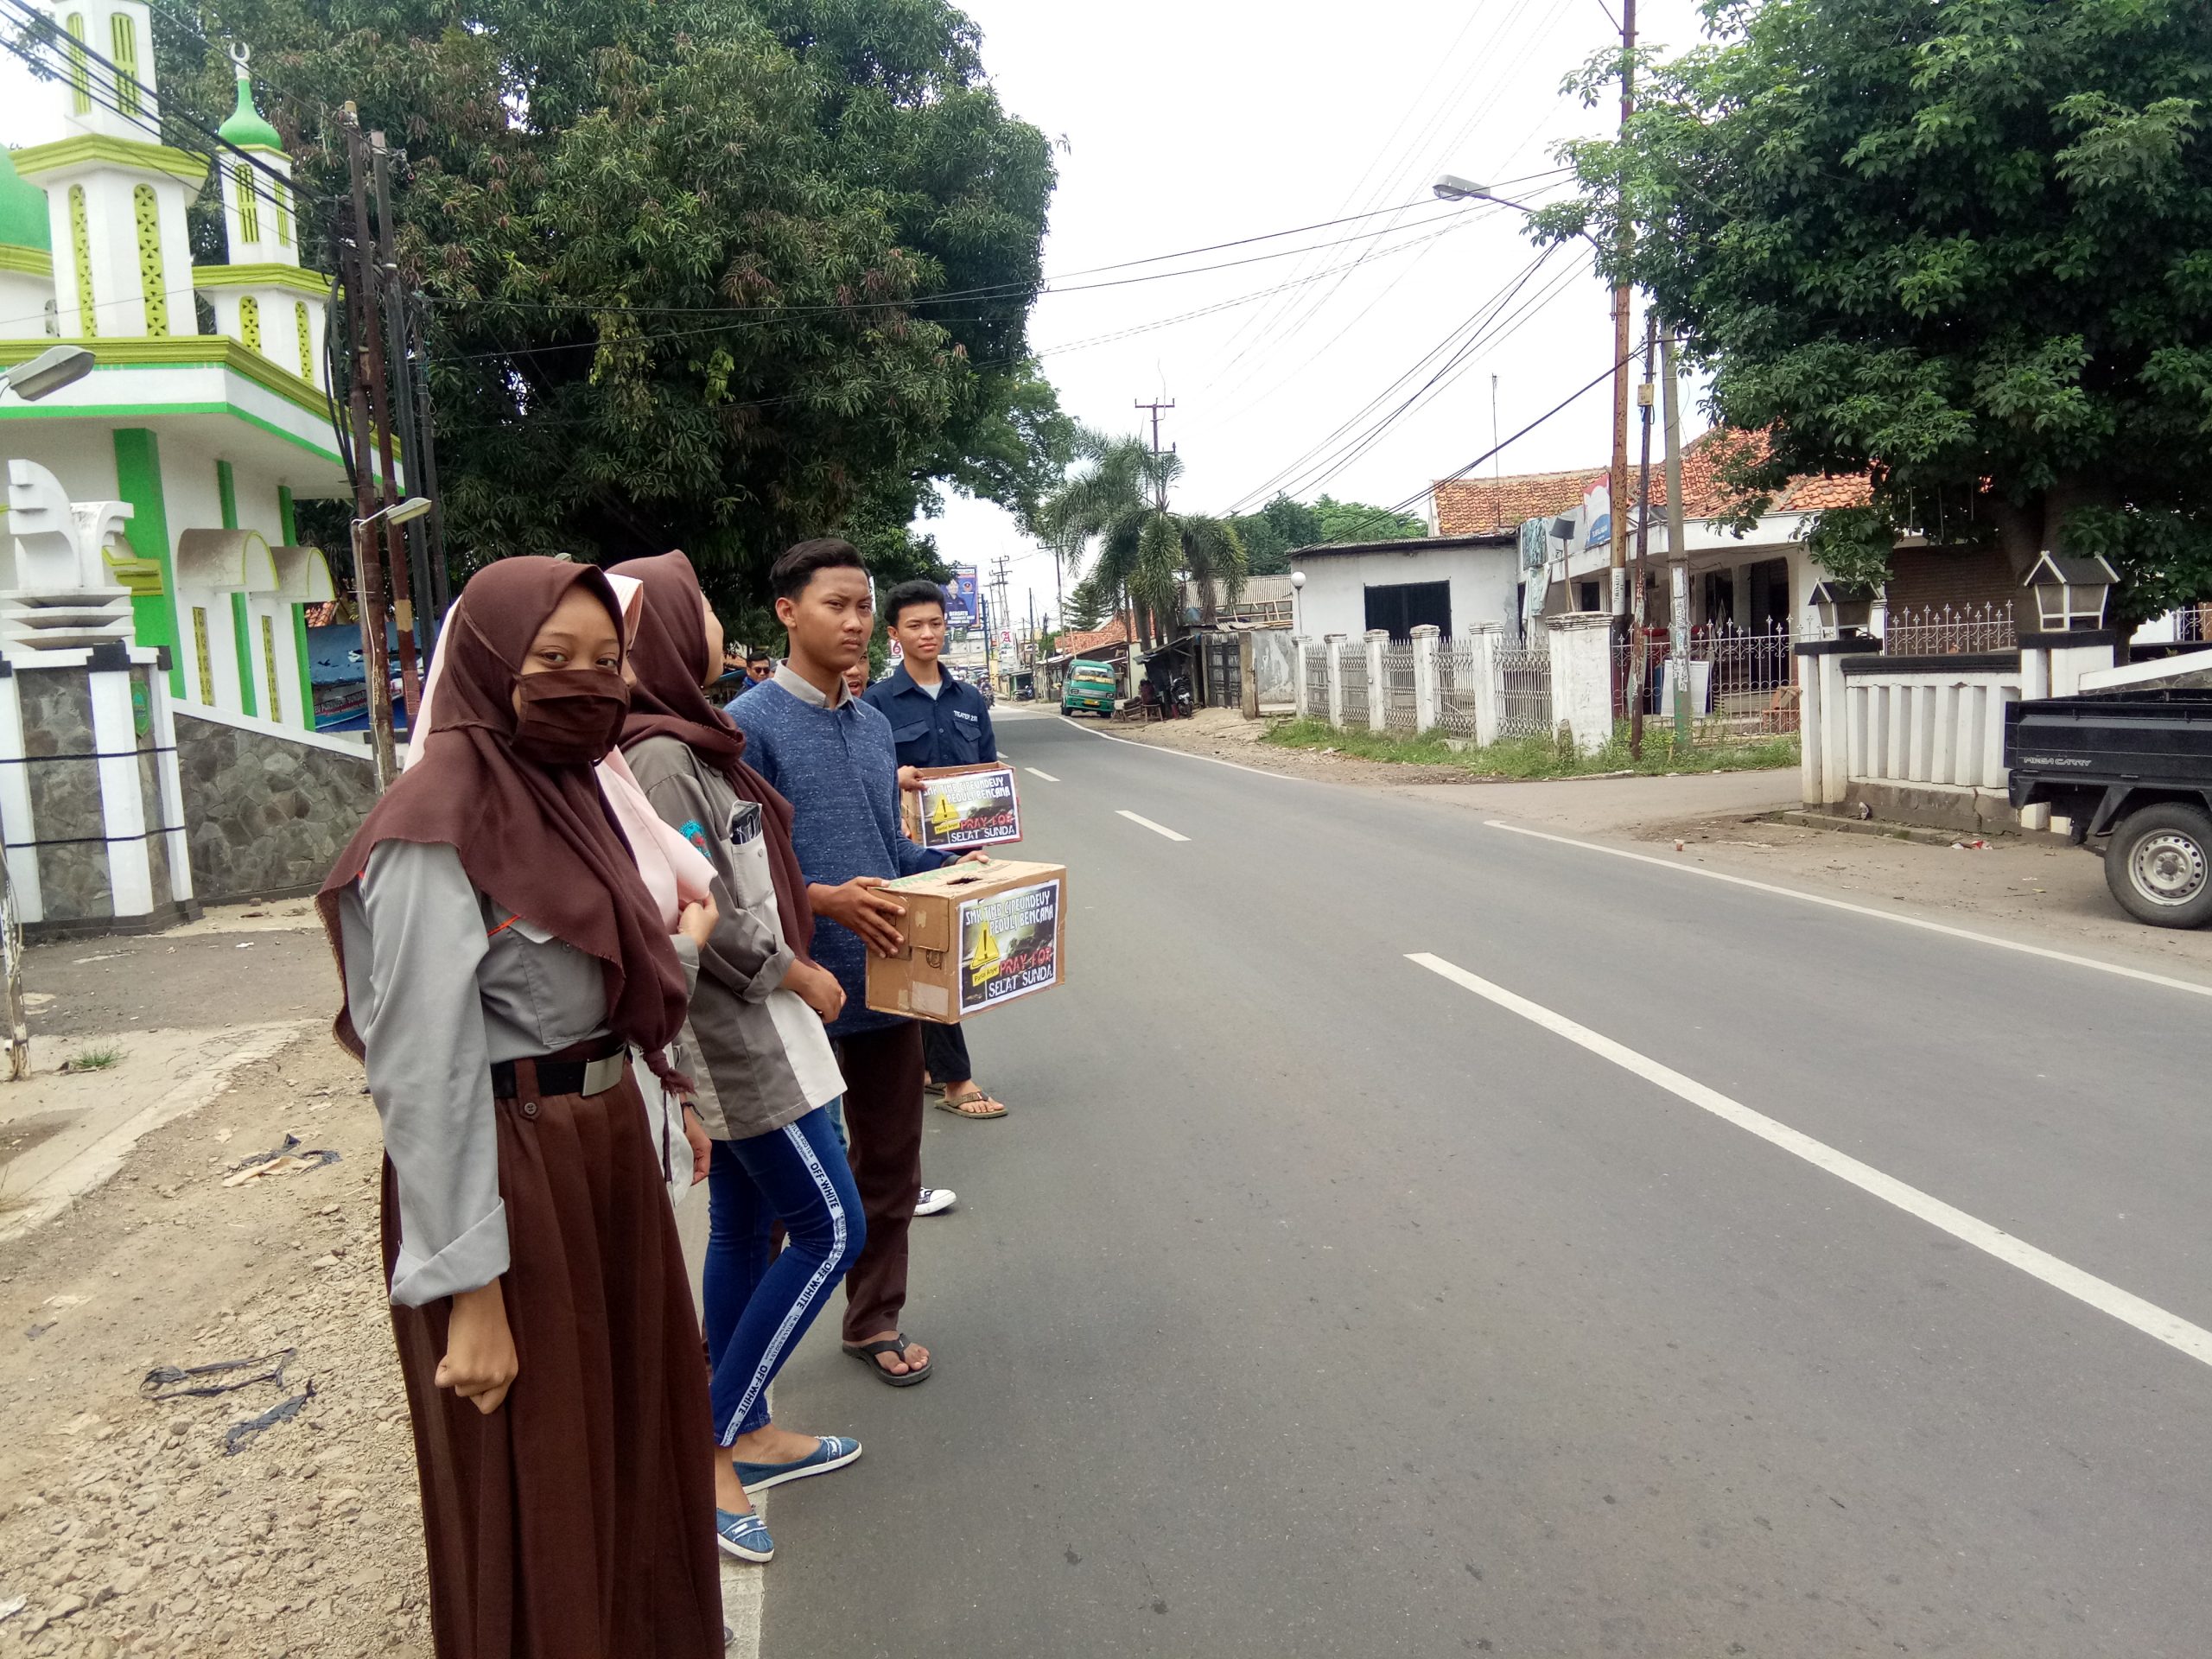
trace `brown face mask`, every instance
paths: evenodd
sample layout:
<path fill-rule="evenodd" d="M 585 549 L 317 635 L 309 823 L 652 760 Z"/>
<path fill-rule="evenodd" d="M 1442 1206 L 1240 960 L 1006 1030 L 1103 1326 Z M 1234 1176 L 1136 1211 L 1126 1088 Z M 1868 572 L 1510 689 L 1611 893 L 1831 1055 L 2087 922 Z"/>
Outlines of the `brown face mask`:
<path fill-rule="evenodd" d="M 517 683 L 519 704 L 513 747 L 518 755 L 542 765 L 595 765 L 604 758 L 619 737 L 629 704 L 629 688 L 620 673 L 606 668 L 550 670 L 518 677 Z"/>

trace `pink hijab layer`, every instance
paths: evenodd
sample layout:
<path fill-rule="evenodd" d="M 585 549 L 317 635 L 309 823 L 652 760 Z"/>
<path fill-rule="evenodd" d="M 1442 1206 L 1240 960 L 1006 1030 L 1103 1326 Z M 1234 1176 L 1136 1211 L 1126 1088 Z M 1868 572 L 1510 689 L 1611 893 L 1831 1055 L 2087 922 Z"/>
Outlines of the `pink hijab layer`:
<path fill-rule="evenodd" d="M 667 932 L 676 932 L 683 906 L 707 899 L 714 871 L 709 859 L 658 815 L 617 747 L 594 769 L 601 792 L 628 843 L 639 875 L 660 913 Z M 626 636 L 633 640 L 642 613 L 643 584 L 630 577 L 607 576 L 622 611 Z M 427 733 L 433 729 L 433 709 L 446 664 L 446 652 L 442 647 L 433 662 L 420 696 L 414 731 Z M 422 744 L 410 741 L 405 764 L 411 764 L 421 755 Z"/>

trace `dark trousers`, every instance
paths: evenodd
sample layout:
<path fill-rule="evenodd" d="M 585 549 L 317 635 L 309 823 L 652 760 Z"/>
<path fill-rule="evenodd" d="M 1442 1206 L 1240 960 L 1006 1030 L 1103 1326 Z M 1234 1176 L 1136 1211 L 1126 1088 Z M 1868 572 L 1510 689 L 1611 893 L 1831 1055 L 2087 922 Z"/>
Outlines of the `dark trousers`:
<path fill-rule="evenodd" d="M 858 1342 L 898 1328 L 906 1296 L 909 1231 L 920 1186 L 923 1043 L 915 1022 L 903 1020 L 895 1025 L 847 1035 L 837 1041 L 837 1057 L 845 1081 L 844 1108 L 851 1170 L 866 1224 L 866 1243 L 846 1279 L 848 1303 L 843 1326 L 845 1341 Z"/>
<path fill-rule="evenodd" d="M 938 1085 L 965 1084 L 972 1080 L 972 1067 L 962 1026 L 924 1022 L 921 1027 L 924 1052 L 929 1080 Z"/>

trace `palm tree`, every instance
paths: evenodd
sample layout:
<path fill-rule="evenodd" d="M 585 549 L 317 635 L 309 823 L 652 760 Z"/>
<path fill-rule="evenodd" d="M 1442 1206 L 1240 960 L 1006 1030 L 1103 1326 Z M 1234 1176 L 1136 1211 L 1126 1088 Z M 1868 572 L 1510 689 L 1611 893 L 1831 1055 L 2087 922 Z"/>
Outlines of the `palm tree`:
<path fill-rule="evenodd" d="M 1170 512 L 1166 505 L 1171 488 L 1182 474 L 1182 463 L 1173 452 L 1155 453 L 1136 436 L 1112 437 L 1085 428 L 1077 439 L 1076 455 L 1083 467 L 1043 502 L 1039 518 L 1046 538 L 1080 569 L 1085 550 L 1096 543 L 1096 552 L 1077 588 L 1077 596 L 1103 607 L 1135 606 L 1148 646 L 1158 619 L 1180 616 L 1184 573 L 1198 585 L 1202 613 L 1210 621 L 1218 604 L 1236 601 L 1249 574 L 1245 550 L 1235 527 L 1218 518 Z"/>

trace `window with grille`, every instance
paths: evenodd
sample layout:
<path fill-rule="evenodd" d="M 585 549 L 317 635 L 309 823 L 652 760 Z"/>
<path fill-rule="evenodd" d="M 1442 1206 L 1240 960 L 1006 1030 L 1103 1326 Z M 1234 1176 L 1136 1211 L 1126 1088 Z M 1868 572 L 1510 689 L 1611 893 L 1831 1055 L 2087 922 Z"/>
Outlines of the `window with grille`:
<path fill-rule="evenodd" d="M 142 184 L 135 188 L 133 196 L 142 293 L 146 315 L 146 332 L 149 336 L 167 336 L 169 332 L 157 200 L 152 187 Z"/>
<path fill-rule="evenodd" d="M 239 312 L 241 340 L 247 348 L 260 354 L 263 349 L 260 316 L 257 299 L 251 296 L 241 298 Z"/>
<path fill-rule="evenodd" d="M 213 682 L 208 619 L 206 607 L 195 606 L 192 609 L 192 614 L 198 683 L 201 699 L 207 706 L 213 707 L 216 702 Z"/>
<path fill-rule="evenodd" d="M 111 57 L 116 67 L 118 111 L 126 118 L 137 118 L 142 110 L 137 39 L 134 19 L 126 13 L 119 11 L 111 16 Z"/>
<path fill-rule="evenodd" d="M 67 49 L 67 75 L 70 89 L 70 108 L 73 115 L 82 116 L 88 113 L 91 108 L 89 61 L 84 46 L 86 33 L 85 18 L 82 13 L 72 13 L 67 19 L 66 29 L 71 42 Z"/>
<path fill-rule="evenodd" d="M 289 200 L 289 187 L 281 181 L 272 181 L 270 186 L 275 213 L 276 241 L 280 246 L 289 247 L 293 241 L 290 207 Z"/>
<path fill-rule="evenodd" d="M 239 233 L 242 241 L 251 243 L 260 239 L 258 198 L 253 168 L 248 162 L 239 162 L 233 168 L 233 181 L 237 198 Z"/>
<path fill-rule="evenodd" d="M 280 722 L 283 718 L 278 676 L 273 620 L 267 613 L 261 616 L 261 638 L 268 694 L 268 718 Z"/>
<path fill-rule="evenodd" d="M 79 338 L 95 338 L 99 334 L 89 244 L 86 192 L 81 185 L 71 185 L 68 193 L 68 207 L 78 306 L 79 313 Z"/>
<path fill-rule="evenodd" d="M 308 306 L 302 301 L 295 304 L 299 370 L 302 378 L 311 382 L 314 378 L 311 327 Z"/>

